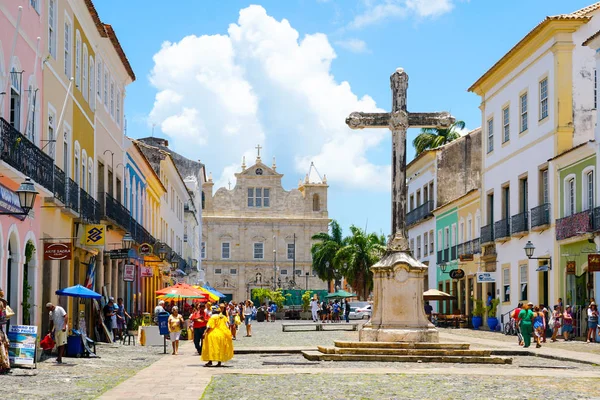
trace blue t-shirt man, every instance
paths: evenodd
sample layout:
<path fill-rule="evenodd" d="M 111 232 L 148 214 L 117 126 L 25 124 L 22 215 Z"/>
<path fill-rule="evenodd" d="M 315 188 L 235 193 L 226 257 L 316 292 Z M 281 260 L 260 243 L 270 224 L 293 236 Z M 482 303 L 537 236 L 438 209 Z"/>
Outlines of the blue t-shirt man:
<path fill-rule="evenodd" d="M 333 312 L 335 313 L 339 313 L 340 309 L 340 307 L 339 303 L 335 302 L 337 303 L 334 303 L 333 308 Z"/>

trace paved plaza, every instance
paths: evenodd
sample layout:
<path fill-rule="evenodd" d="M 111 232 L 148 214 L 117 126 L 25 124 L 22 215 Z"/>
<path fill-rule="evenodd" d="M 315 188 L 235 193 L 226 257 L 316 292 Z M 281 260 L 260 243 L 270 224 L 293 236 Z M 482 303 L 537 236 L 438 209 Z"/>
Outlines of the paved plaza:
<path fill-rule="evenodd" d="M 190 341 L 182 342 L 179 356 L 162 355 L 162 347 L 103 345 L 98 346 L 99 359 L 67 359 L 66 366 L 56 365 L 51 359 L 40 363 L 37 370 L 16 369 L 2 380 L 10 399 L 58 398 L 65 399 L 212 399 L 283 399 L 303 397 L 312 399 L 453 399 L 457 398 L 504 399 L 558 398 L 565 399 L 600 399 L 600 367 L 594 363 L 599 359 L 600 345 L 579 342 L 555 343 L 525 353 L 516 343 L 515 338 L 488 332 L 463 329 L 440 329 L 440 340 L 444 342 L 470 342 L 472 348 L 488 348 L 500 353 L 505 352 L 524 354 L 515 357 L 512 365 L 484 366 L 463 364 L 360 362 L 312 362 L 303 358 L 298 350 L 315 349 L 319 345 L 332 346 L 334 340 L 358 340 L 358 332 L 333 331 L 282 332 L 280 321 L 273 323 L 254 323 L 253 337 L 245 338 L 243 327 L 235 342 L 236 356 L 222 368 L 205 368 Z"/>

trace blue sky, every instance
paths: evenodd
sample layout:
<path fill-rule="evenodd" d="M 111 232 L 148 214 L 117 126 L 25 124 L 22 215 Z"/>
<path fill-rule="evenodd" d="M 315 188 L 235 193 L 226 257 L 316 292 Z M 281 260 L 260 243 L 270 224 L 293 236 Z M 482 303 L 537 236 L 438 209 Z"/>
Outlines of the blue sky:
<path fill-rule="evenodd" d="M 249 166 L 253 163 L 257 142 L 264 146 L 263 161 L 269 164 L 272 156 L 277 156 L 278 172 L 285 174 L 284 186 L 290 190 L 307 171 L 311 161 L 328 177 L 330 217 L 338 220 L 345 228 L 352 224 L 389 235 L 390 215 L 389 172 L 391 138 L 389 132 L 381 130 L 351 131 L 344 126 L 344 116 L 355 110 L 389 110 L 391 103 L 388 76 L 401 65 L 410 75 L 408 107 L 411 111 L 448 110 L 472 129 L 480 125 L 479 101 L 477 96 L 466 91 L 469 86 L 547 15 L 567 13 L 591 4 L 591 0 L 342 0 L 214 1 L 182 0 L 166 3 L 137 0 L 95 0 L 102 21 L 113 25 L 137 76 L 137 81 L 128 87 L 125 107 L 129 137 L 149 136 L 155 123 L 155 135 L 168 138 L 173 149 L 193 159 L 203 160 L 218 185 L 225 185 L 238 170 L 242 155 L 246 155 Z M 409 161 L 415 155 L 410 142 L 418 132 L 412 129 L 409 133 Z"/>

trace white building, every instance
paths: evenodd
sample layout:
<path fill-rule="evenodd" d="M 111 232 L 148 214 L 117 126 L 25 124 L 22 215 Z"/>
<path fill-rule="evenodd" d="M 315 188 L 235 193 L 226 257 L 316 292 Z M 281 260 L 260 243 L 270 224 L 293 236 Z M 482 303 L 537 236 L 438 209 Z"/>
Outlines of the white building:
<path fill-rule="evenodd" d="M 485 289 L 501 300 L 498 316 L 511 310 L 521 301 L 531 301 L 537 304 L 555 304 L 558 297 L 557 270 L 547 271 L 547 260 L 529 260 L 525 255 L 524 246 L 530 240 L 536 248 L 535 257 L 552 257 L 556 264 L 561 256 L 555 242 L 555 219 L 559 217 L 557 178 L 548 160 L 592 138 L 596 121 L 594 80 L 595 74 L 594 51 L 581 44 L 600 27 L 600 2 L 570 14 L 547 17 L 507 53 L 468 89 L 481 97 L 481 120 L 484 136 L 482 149 L 483 173 L 481 196 L 482 214 L 481 243 L 484 247 L 482 256 L 486 270 L 495 272 L 495 282 L 488 282 Z"/>

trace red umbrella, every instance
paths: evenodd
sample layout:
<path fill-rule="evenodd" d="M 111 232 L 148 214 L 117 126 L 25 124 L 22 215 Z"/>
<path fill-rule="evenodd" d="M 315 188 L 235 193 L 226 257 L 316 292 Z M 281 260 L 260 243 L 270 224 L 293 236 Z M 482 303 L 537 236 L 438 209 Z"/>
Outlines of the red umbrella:
<path fill-rule="evenodd" d="M 165 288 L 156 291 L 157 296 L 162 296 L 167 295 L 171 297 L 177 296 L 183 298 L 201 298 L 205 300 L 208 300 L 208 295 L 198 290 L 187 284 L 183 283 L 178 283 L 178 284 Z"/>

